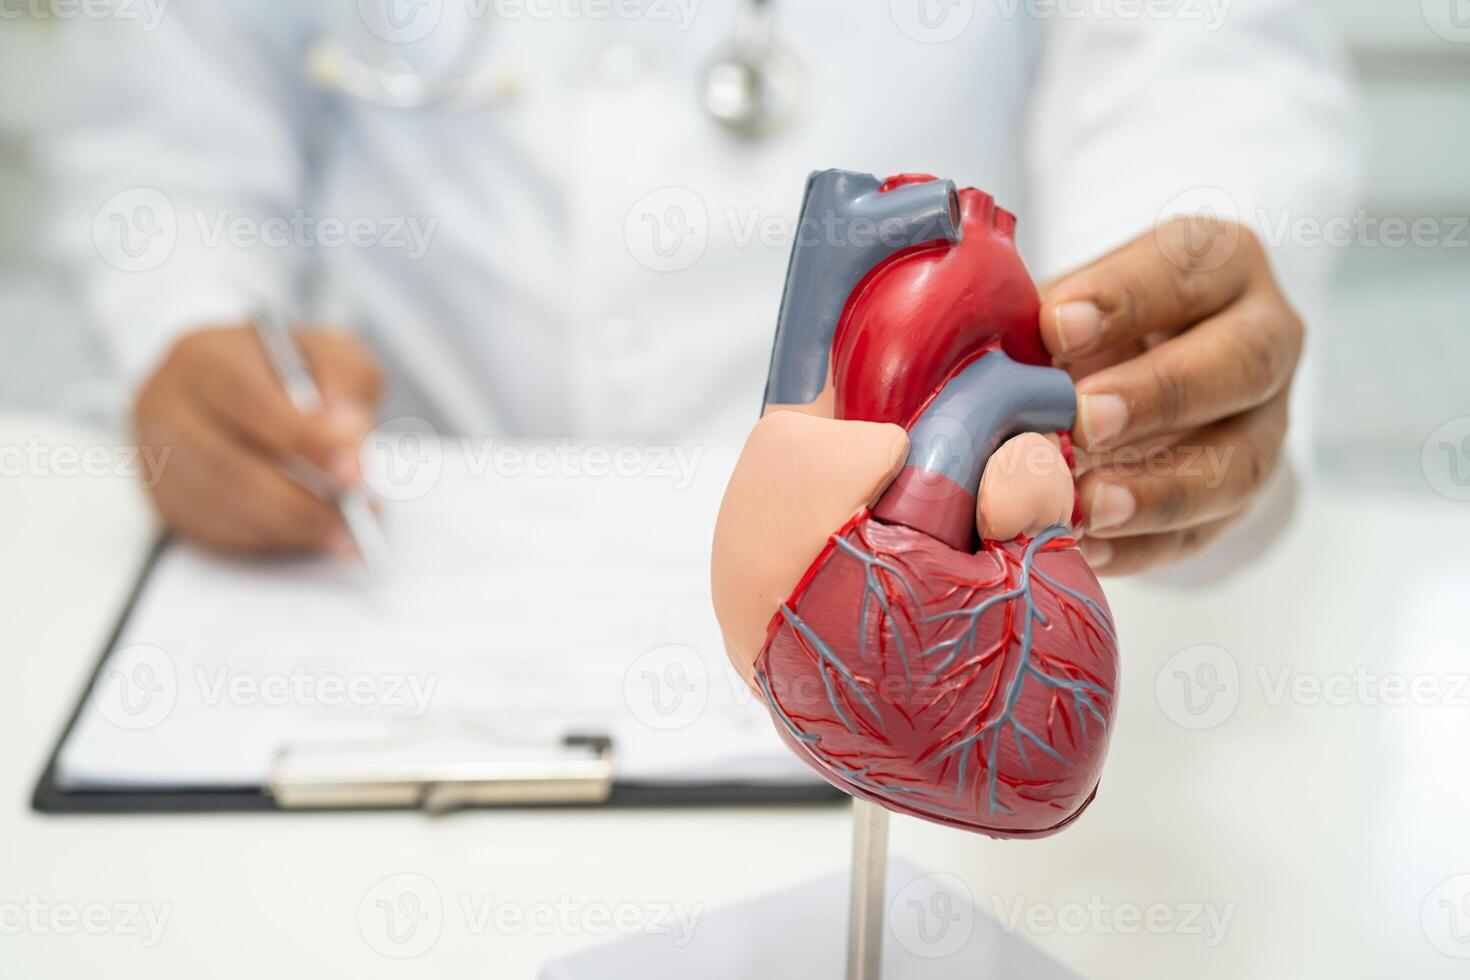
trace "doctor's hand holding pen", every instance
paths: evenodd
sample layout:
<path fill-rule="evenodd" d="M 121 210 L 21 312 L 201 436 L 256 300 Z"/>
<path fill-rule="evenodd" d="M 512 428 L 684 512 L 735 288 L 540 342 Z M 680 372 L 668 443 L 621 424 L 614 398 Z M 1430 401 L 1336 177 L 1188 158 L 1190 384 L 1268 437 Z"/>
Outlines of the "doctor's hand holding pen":
<path fill-rule="evenodd" d="M 258 554 L 323 551 L 349 559 L 356 551 L 331 494 L 355 487 L 361 479 L 358 456 L 360 442 L 371 428 L 382 389 L 382 372 L 373 354 L 358 338 L 337 329 L 302 328 L 295 337 L 321 396 L 320 411 L 301 411 L 286 391 L 254 327 L 244 324 L 192 331 L 181 338 L 142 389 L 135 403 L 134 419 L 138 444 L 171 454 L 151 492 L 154 504 L 170 529 L 215 549 Z M 307 489 L 314 479 L 326 485 Z"/>

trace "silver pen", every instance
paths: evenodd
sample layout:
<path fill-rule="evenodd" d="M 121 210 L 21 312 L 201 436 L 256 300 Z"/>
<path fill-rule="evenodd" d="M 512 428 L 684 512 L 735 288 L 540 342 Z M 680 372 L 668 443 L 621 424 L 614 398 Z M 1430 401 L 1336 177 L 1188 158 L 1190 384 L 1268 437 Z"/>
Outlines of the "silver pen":
<path fill-rule="evenodd" d="M 323 406 L 323 400 L 295 338 L 292 326 L 277 308 L 270 306 L 261 309 L 253 321 L 257 334 L 288 396 L 302 413 L 317 413 Z M 336 498 L 336 503 L 348 533 L 370 575 L 380 581 L 392 571 L 393 561 L 382 528 L 372 510 L 366 494 L 360 486 L 341 491 Z"/>

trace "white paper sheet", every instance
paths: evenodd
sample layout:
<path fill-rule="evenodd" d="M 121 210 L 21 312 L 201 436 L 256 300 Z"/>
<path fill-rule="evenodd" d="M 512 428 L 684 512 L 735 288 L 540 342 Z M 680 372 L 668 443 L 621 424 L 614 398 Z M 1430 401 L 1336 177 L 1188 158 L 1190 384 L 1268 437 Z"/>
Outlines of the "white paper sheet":
<path fill-rule="evenodd" d="M 610 735 L 616 743 L 620 779 L 664 783 L 716 781 L 810 781 L 815 778 L 780 743 L 764 710 L 727 664 L 708 596 L 709 541 L 731 456 L 696 455 L 691 482 L 678 465 L 654 466 L 645 453 L 637 475 L 507 475 L 484 445 L 444 446 L 442 474 L 423 495 L 384 504 L 384 524 L 398 569 L 378 587 L 365 582 L 360 568 L 326 559 L 244 563 L 176 544 L 160 557 L 59 758 L 58 778 L 63 787 L 259 787 L 267 781 L 275 752 L 292 743 L 379 737 L 458 720 L 520 736 Z"/>

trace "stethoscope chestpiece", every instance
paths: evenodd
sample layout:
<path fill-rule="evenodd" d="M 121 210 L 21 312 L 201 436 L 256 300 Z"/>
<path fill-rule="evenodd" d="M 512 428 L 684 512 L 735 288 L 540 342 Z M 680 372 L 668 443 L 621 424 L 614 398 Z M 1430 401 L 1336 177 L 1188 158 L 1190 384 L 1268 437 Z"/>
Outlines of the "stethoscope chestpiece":
<path fill-rule="evenodd" d="M 376 45 L 382 65 L 368 63 L 333 38 L 320 38 L 308 49 L 303 67 L 305 76 L 322 90 L 347 94 L 366 104 L 392 109 L 435 109 L 454 112 L 510 101 L 520 94 L 522 79 L 519 71 L 486 64 L 487 31 L 472 34 L 460 55 L 447 66 L 431 72 L 417 70 L 390 41 Z M 750 139 L 768 135 L 791 120 L 798 109 L 805 73 L 798 59 L 773 36 L 772 0 L 742 0 L 733 40 L 708 66 L 699 93 L 705 113 L 731 132 Z"/>
<path fill-rule="evenodd" d="M 772 23 L 771 0 L 746 0 L 740 11 L 733 43 L 711 63 L 705 74 L 702 94 L 704 111 L 716 122 L 742 137 L 753 138 L 767 135 L 784 125 L 795 115 L 800 100 L 803 72 L 799 60 L 775 39 Z"/>

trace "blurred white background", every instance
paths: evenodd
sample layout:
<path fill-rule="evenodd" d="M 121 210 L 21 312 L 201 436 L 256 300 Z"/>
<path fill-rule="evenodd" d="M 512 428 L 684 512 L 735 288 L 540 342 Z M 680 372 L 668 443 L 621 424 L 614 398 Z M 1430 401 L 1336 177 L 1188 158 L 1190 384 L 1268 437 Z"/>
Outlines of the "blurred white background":
<path fill-rule="evenodd" d="M 1470 364 L 1470 332 L 1465 326 L 1470 305 L 1470 229 L 1454 229 L 1470 215 L 1470 182 L 1464 170 L 1470 151 L 1470 26 L 1456 31 L 1450 13 L 1466 0 L 1319 0 L 1348 37 L 1363 89 L 1368 125 L 1368 179 L 1362 204 L 1369 218 L 1432 219 L 1447 242 L 1431 247 L 1387 244 L 1368 222 L 1361 243 L 1343 249 L 1332 323 L 1319 324 L 1322 405 L 1316 416 L 1316 458 L 1323 476 L 1377 488 L 1429 492 L 1419 460 L 1424 440 L 1444 422 L 1470 413 L 1464 378 L 1455 366 Z M 0 401 L 0 408 L 54 410 L 98 416 L 117 403 L 107 388 L 105 358 L 70 300 L 63 280 L 36 258 L 33 247 L 40 215 L 43 176 L 31 168 L 31 136 L 53 111 L 59 94 L 50 49 L 65 22 L 21 14 L 36 3 L 7 8 L 0 33 Z"/>

